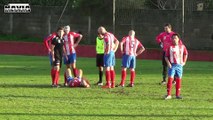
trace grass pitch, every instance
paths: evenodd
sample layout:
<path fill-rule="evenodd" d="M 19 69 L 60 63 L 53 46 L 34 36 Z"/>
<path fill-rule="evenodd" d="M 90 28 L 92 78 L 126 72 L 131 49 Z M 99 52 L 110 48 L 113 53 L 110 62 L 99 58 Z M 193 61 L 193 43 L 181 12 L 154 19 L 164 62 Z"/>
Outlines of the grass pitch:
<path fill-rule="evenodd" d="M 133 88 L 128 88 L 102 89 L 99 87 L 94 85 L 98 79 L 97 69 L 95 66 L 95 58 L 77 58 L 77 67 L 84 70 L 84 76 L 90 80 L 92 87 L 88 89 L 80 88 L 67 88 L 63 87 L 59 88 L 50 88 L 51 81 L 49 73 L 50 73 L 50 65 L 47 57 L 24 56 L 8 55 L 0 55 L 0 119 L 14 120 L 18 119 L 22 120 L 27 119 L 46 120 L 51 119 L 73 119 L 77 120 L 88 119 L 94 120 L 99 119 L 118 119 L 125 120 L 134 119 L 155 120 L 157 119 L 162 120 L 166 119 L 173 120 L 209 120 L 213 119 L 213 95 L 212 91 L 213 79 L 213 62 L 188 62 L 184 68 L 184 72 L 182 86 L 182 95 L 184 99 L 180 100 L 173 99 L 169 100 L 163 100 L 163 97 L 166 93 L 166 87 L 158 84 L 161 80 L 161 61 L 151 60 L 137 60 L 135 87 Z M 121 64 L 121 60 L 117 58 L 116 69 L 116 83 L 120 83 Z M 60 84 L 63 84 L 63 66 L 60 77 Z M 128 74 L 126 83 L 129 83 L 129 76 Z M 175 90 L 173 86 L 173 95 L 175 94 Z"/>

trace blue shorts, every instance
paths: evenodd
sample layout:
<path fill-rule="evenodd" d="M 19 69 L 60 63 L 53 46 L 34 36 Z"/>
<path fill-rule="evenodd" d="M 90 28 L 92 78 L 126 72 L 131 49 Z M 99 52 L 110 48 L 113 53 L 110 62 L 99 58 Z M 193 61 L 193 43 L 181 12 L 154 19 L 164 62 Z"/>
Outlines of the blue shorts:
<path fill-rule="evenodd" d="M 127 68 L 133 68 L 133 70 L 136 66 L 136 57 L 132 55 L 126 55 L 126 54 L 122 56 L 122 67 Z"/>
<path fill-rule="evenodd" d="M 52 54 L 50 53 L 48 54 L 49 58 L 49 60 L 51 67 L 53 63 L 52 58 Z"/>
<path fill-rule="evenodd" d="M 115 66 L 115 54 L 112 50 L 109 54 L 104 54 L 104 67 L 110 67 Z"/>
<path fill-rule="evenodd" d="M 74 78 L 70 76 L 67 78 L 67 83 L 71 82 L 70 81 L 74 80 Z"/>
<path fill-rule="evenodd" d="M 173 77 L 174 79 L 174 76 L 180 78 L 182 77 L 183 70 L 183 66 L 179 64 L 172 64 L 172 68 L 169 68 L 168 71 L 168 75 L 169 77 Z"/>
<path fill-rule="evenodd" d="M 65 56 L 64 58 L 64 64 L 74 64 L 72 63 L 76 62 L 76 53 L 73 53 L 67 56 L 68 58 L 68 59 L 67 61 Z"/>

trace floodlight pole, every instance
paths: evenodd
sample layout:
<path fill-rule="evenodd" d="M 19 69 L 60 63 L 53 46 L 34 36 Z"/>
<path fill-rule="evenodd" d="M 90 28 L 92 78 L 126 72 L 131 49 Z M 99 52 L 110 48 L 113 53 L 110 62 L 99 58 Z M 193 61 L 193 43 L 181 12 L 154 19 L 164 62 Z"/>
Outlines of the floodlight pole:
<path fill-rule="evenodd" d="M 184 9 L 185 5 L 184 4 L 184 0 L 182 0 L 182 36 L 184 39 L 184 17 L 185 19 Z"/>
<path fill-rule="evenodd" d="M 113 33 L 115 33 L 115 1 L 117 0 L 113 0 Z"/>

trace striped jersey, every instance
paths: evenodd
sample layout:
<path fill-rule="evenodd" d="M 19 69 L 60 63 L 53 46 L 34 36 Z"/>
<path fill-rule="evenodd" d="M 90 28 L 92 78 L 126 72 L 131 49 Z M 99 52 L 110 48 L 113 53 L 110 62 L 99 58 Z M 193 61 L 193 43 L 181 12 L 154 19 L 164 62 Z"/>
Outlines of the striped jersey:
<path fill-rule="evenodd" d="M 104 52 L 107 53 L 108 51 L 113 51 L 114 46 L 114 42 L 116 38 L 112 33 L 107 32 L 104 36 Z M 107 45 L 108 47 L 109 45 L 109 50 L 108 49 Z"/>
<path fill-rule="evenodd" d="M 134 37 L 135 38 L 133 38 L 129 36 L 126 36 L 128 37 L 124 37 L 122 40 L 122 43 L 124 43 L 123 48 L 124 46 L 123 50 L 124 48 L 124 53 L 128 55 L 134 55 L 135 57 L 138 47 L 142 47 L 143 46 L 139 40 Z"/>
<path fill-rule="evenodd" d="M 186 55 L 188 55 L 188 52 L 185 46 L 186 45 L 181 45 L 183 44 L 179 45 L 173 46 L 175 45 L 173 45 L 168 48 L 166 53 L 166 57 L 168 57 L 168 58 L 171 63 L 178 64 L 182 64 L 183 62 L 183 58 L 184 60 L 183 56 Z"/>
<path fill-rule="evenodd" d="M 66 34 L 63 36 L 64 40 L 64 45 L 66 52 L 67 55 L 69 55 L 73 53 L 76 53 L 74 46 L 75 42 L 75 38 L 77 38 L 81 35 L 80 34 L 73 32 L 68 32 L 70 33 Z"/>

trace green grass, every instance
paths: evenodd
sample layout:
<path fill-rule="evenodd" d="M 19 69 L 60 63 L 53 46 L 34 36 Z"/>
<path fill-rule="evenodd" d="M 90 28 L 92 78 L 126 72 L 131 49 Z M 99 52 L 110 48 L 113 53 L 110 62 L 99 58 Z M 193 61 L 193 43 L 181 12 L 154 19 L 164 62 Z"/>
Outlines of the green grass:
<path fill-rule="evenodd" d="M 213 95 L 212 91 L 213 79 L 213 62 L 188 62 L 184 69 L 184 73 L 182 85 L 182 92 L 183 100 L 172 99 L 167 101 L 162 98 L 166 93 L 166 86 L 159 85 L 161 78 L 161 62 L 154 60 L 138 60 L 136 72 L 137 72 L 135 88 L 129 88 L 101 89 L 100 87 L 93 85 L 90 89 L 78 88 L 51 88 L 50 85 L 51 82 L 49 72 L 50 74 L 50 65 L 47 57 L 24 56 L 6 55 L 0 55 L 0 119 L 14 120 L 18 119 L 22 120 L 27 119 L 44 120 L 51 119 L 71 119 L 76 120 L 89 119 L 93 120 L 100 119 L 116 119 L 125 120 L 134 119 L 155 120 L 157 119 L 162 120 L 166 119 L 171 120 L 209 120 L 213 119 Z M 92 84 L 96 83 L 98 78 L 97 71 L 94 58 L 77 58 L 77 67 L 84 69 L 84 76 L 88 78 Z M 116 83 L 120 82 L 120 69 L 121 60 L 118 58 L 116 68 Z M 63 82 L 63 77 L 61 72 L 60 81 L 61 85 Z M 127 76 L 127 84 L 128 82 L 129 76 Z M 175 92 L 173 88 L 173 96 Z"/>

